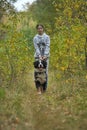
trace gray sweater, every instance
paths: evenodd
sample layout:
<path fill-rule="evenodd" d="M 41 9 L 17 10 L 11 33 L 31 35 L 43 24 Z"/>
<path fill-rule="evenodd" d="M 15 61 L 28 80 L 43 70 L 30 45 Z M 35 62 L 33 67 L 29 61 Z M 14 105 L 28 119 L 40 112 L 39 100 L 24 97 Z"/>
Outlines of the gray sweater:
<path fill-rule="evenodd" d="M 49 57 L 50 45 L 50 37 L 45 33 L 42 34 L 44 35 L 38 35 L 40 34 L 35 35 L 34 39 L 33 40 L 34 45 L 35 49 L 35 53 L 34 57 L 38 57 L 43 56 Z"/>

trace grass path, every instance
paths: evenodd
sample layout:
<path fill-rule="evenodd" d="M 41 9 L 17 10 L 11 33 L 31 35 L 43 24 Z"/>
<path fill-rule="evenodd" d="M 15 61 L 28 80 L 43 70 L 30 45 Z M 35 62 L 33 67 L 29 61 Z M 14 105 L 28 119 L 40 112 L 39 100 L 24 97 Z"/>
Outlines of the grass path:
<path fill-rule="evenodd" d="M 0 111 L 1 114 L 0 119 L 0 130 L 87 130 L 87 97 L 86 95 L 87 91 L 86 89 L 87 83 L 84 79 L 84 76 L 81 80 L 77 77 L 73 78 L 73 82 L 67 82 L 63 79 L 56 82 L 54 73 L 50 71 L 49 75 L 50 75 L 49 79 L 49 83 L 47 92 L 41 95 L 37 95 L 33 80 L 33 71 L 24 76 L 22 81 L 14 84 L 11 89 L 6 89 L 6 95 L 5 99 L 1 101 L 2 108 L 1 106 Z"/>

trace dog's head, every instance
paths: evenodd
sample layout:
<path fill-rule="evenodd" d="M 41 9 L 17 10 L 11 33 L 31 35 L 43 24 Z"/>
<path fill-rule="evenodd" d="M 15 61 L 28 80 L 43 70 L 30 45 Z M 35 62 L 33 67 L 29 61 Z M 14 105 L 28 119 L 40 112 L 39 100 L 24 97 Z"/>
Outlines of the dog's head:
<path fill-rule="evenodd" d="M 46 60 L 38 60 L 34 62 L 34 67 L 37 68 L 46 68 L 47 67 L 47 63 Z"/>

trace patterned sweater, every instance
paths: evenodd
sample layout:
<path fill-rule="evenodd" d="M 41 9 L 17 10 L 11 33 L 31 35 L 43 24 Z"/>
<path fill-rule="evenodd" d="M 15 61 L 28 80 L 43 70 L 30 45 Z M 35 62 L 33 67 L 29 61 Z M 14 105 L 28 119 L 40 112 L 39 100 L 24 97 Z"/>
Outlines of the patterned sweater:
<path fill-rule="evenodd" d="M 50 53 L 49 54 L 50 50 L 50 37 L 45 33 L 42 34 L 44 35 L 38 35 L 40 34 L 35 35 L 34 39 L 33 40 L 34 45 L 35 49 L 35 52 L 34 57 L 38 57 L 43 56 L 49 57 Z"/>

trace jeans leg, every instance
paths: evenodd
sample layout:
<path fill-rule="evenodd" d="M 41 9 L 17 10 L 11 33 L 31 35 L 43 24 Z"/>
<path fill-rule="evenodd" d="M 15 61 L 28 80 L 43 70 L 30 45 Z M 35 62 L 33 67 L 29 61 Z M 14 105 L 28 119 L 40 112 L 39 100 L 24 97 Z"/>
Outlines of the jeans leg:
<path fill-rule="evenodd" d="M 46 90 L 48 85 L 48 69 L 49 63 L 49 59 L 47 59 L 47 63 L 46 72 L 46 83 L 44 85 L 43 90 Z"/>

